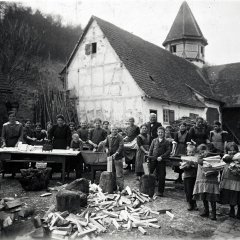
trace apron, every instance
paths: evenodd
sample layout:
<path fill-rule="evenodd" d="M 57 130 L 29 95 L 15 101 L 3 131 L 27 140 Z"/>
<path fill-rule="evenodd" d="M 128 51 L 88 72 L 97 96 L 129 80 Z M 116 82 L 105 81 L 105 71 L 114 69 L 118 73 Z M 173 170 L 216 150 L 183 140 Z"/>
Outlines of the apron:
<path fill-rule="evenodd" d="M 136 174 L 138 172 L 142 173 L 144 172 L 143 168 L 144 158 L 146 154 L 142 151 L 140 147 L 138 147 L 137 150 L 136 157 L 135 170 Z M 146 136 L 148 137 L 146 137 L 141 134 L 140 133 L 139 138 L 140 136 L 143 141 L 143 145 L 142 145 L 148 152 L 149 148 L 149 143 L 150 139 L 149 135 Z"/>

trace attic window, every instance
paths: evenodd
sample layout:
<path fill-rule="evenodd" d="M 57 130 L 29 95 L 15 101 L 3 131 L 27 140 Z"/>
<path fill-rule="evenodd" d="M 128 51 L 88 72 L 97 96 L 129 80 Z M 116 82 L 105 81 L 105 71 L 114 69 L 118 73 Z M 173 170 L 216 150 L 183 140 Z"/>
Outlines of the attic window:
<path fill-rule="evenodd" d="M 94 43 L 90 43 L 85 45 L 85 55 L 95 54 L 97 51 L 97 44 L 95 41 Z"/>
<path fill-rule="evenodd" d="M 176 45 L 172 45 L 170 48 L 170 52 L 172 53 L 176 53 Z"/>

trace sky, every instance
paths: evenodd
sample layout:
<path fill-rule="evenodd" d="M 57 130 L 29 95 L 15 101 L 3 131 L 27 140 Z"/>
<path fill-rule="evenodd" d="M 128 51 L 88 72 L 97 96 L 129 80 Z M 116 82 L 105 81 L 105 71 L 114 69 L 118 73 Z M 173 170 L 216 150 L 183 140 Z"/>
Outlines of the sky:
<path fill-rule="evenodd" d="M 182 3 L 182 0 L 19 0 L 23 5 L 32 7 L 34 10 L 38 9 L 44 13 L 48 14 L 61 15 L 64 24 L 71 24 L 75 25 L 79 24 L 84 28 L 92 15 L 99 17 L 140 37 L 161 47 L 168 33 Z M 191 10 L 201 29 L 204 36 L 208 41 L 208 45 L 205 49 L 205 60 L 210 64 L 223 64 L 236 62 L 240 62 L 240 49 L 239 45 L 240 33 L 240 0 L 188 0 L 187 2 Z"/>

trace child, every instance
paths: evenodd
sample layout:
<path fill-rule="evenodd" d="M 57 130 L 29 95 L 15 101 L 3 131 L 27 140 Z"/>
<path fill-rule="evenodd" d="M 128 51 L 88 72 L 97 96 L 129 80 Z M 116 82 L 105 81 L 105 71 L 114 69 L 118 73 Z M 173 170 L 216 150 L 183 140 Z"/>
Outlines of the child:
<path fill-rule="evenodd" d="M 184 170 L 184 188 L 186 196 L 186 199 L 188 203 L 188 211 L 197 210 L 198 210 L 196 203 L 196 200 L 193 200 L 193 194 L 194 186 L 196 181 L 197 169 L 197 163 L 192 161 L 188 161 L 184 166 L 186 166 L 181 168 Z M 196 149 L 194 145 L 188 145 L 187 148 L 187 155 L 190 156 L 194 156 L 195 154 L 195 149 Z"/>
<path fill-rule="evenodd" d="M 136 155 L 135 172 L 137 176 L 137 181 L 142 176 L 144 172 L 143 169 L 144 157 L 149 153 L 150 135 L 147 133 L 148 131 L 147 125 L 143 124 L 140 128 L 140 133 L 137 137 L 137 146 L 138 146 Z"/>
<path fill-rule="evenodd" d="M 114 178 L 116 178 L 117 185 L 119 189 L 117 190 L 122 191 L 124 188 L 123 167 L 123 146 L 124 142 L 123 141 L 123 137 L 119 134 L 118 133 L 118 129 L 116 126 L 112 126 L 111 130 L 111 134 L 107 136 L 106 143 L 105 147 L 106 147 L 108 155 L 111 156 L 112 156 L 113 162 L 112 164 L 113 168 L 113 172 Z"/>
<path fill-rule="evenodd" d="M 157 130 L 158 137 L 153 140 L 150 147 L 149 154 L 151 160 L 150 163 L 150 173 L 152 174 L 156 168 L 156 173 L 158 177 L 158 189 L 157 196 L 159 196 L 163 197 L 163 194 L 165 186 L 166 166 L 166 164 L 165 159 L 169 157 L 170 155 L 171 150 L 169 140 L 168 142 L 165 138 L 165 130 L 163 127 L 159 127 Z"/>
<path fill-rule="evenodd" d="M 80 136 L 76 133 L 75 132 L 72 136 L 72 140 L 70 145 L 70 149 L 71 147 L 75 152 L 75 150 L 79 151 L 82 150 L 82 146 L 83 144 L 79 137 Z"/>
<path fill-rule="evenodd" d="M 90 130 L 89 133 L 89 139 L 88 141 L 92 148 L 96 150 L 98 149 L 98 147 L 99 143 L 105 140 L 107 136 L 107 132 L 103 129 L 101 127 L 101 123 L 102 123 L 101 119 L 97 118 L 94 121 L 95 128 Z"/>
<path fill-rule="evenodd" d="M 231 217 L 235 217 L 235 206 L 238 205 L 237 216 L 236 214 L 237 219 L 240 219 L 240 175 L 235 175 L 230 171 L 229 166 L 232 161 L 232 156 L 238 152 L 238 146 L 233 142 L 229 142 L 226 146 L 226 153 L 229 154 L 224 156 L 223 159 L 226 163 L 226 165 L 223 171 L 220 186 L 221 191 L 220 192 L 221 203 L 224 204 L 229 204 L 230 206 L 230 211 L 229 216 Z"/>
<path fill-rule="evenodd" d="M 204 211 L 199 215 L 203 217 L 208 217 L 209 215 L 209 202 L 210 202 L 212 210 L 210 218 L 212 220 L 216 220 L 216 202 L 219 201 L 220 197 L 218 178 L 218 172 L 216 172 L 206 177 L 203 171 L 203 158 L 209 156 L 208 146 L 204 144 L 200 144 L 197 149 L 198 153 L 199 153 L 198 164 L 197 176 L 194 188 L 193 195 L 194 195 L 193 199 L 196 200 L 202 200 L 203 202 L 204 207 Z"/>

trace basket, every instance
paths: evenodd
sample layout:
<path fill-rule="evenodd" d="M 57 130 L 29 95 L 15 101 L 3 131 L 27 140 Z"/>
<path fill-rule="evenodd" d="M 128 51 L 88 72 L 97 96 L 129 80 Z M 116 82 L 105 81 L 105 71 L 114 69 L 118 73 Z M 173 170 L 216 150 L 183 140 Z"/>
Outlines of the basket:
<path fill-rule="evenodd" d="M 101 152 L 84 151 L 81 151 L 81 153 L 85 163 L 91 165 L 103 164 L 106 163 L 107 165 L 107 153 Z"/>

